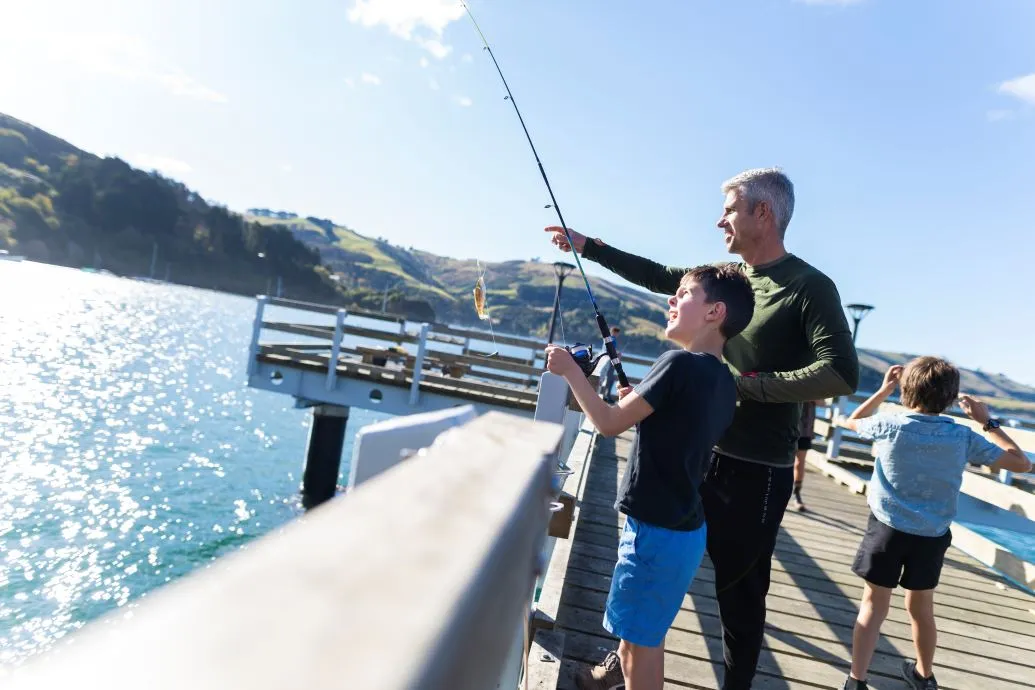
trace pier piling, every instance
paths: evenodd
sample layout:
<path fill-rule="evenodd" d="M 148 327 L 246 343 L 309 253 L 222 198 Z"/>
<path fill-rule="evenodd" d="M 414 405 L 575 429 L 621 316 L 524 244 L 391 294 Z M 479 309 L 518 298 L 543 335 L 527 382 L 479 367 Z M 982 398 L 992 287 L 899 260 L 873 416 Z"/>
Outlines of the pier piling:
<path fill-rule="evenodd" d="M 321 504 L 334 497 L 336 490 L 341 461 L 341 457 L 349 414 L 349 407 L 323 404 L 313 406 L 302 481 L 302 503 L 304 508 L 308 510 Z"/>

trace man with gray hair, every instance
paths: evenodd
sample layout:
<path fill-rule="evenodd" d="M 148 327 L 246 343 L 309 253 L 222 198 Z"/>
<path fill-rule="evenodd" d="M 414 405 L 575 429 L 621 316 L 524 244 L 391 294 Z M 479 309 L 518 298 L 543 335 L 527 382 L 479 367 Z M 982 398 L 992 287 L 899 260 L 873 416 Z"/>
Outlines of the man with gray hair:
<path fill-rule="evenodd" d="M 707 550 L 714 568 L 716 593 L 722 627 L 725 669 L 722 690 L 749 690 L 763 640 L 771 562 L 780 523 L 792 492 L 793 469 L 803 402 L 854 393 L 858 384 L 858 359 L 836 286 L 826 275 L 785 249 L 784 237 L 794 210 L 794 184 L 777 168 L 747 170 L 723 183 L 724 207 L 718 223 L 728 252 L 742 256 L 741 266 L 753 288 L 756 303 L 752 320 L 740 335 L 727 341 L 723 354 L 737 381 L 738 405 L 733 422 L 714 449 L 710 469 L 701 490 L 707 526 Z M 667 266 L 614 248 L 569 230 L 576 251 L 630 281 L 657 293 L 673 294 L 688 268 Z M 561 227 L 548 227 L 553 243 L 566 252 L 572 249 Z"/>

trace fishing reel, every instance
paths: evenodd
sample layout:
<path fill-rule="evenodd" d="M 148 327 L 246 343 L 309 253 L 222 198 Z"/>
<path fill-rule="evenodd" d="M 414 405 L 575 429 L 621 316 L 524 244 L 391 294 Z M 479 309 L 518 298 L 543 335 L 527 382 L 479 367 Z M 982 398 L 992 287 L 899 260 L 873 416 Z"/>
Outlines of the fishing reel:
<path fill-rule="evenodd" d="M 592 345 L 577 343 L 573 345 L 563 347 L 572 357 L 587 378 L 592 375 L 600 359 L 606 356 L 606 353 L 601 353 L 594 359 Z"/>

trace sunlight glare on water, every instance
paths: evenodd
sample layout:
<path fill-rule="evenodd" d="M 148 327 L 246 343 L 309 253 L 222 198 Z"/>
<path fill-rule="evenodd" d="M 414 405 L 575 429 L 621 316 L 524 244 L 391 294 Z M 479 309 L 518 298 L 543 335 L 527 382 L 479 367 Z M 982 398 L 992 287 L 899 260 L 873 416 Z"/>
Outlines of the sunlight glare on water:
<path fill-rule="evenodd" d="M 194 569 L 299 515 L 298 490 L 308 422 L 306 411 L 295 409 L 291 397 L 253 390 L 244 386 L 246 358 L 254 309 L 253 300 L 213 292 L 153 284 L 31 263 L 0 264 L 0 472 L 0 667 L 17 664 L 92 619 Z M 361 411 L 353 412 L 350 432 L 365 421 Z M 343 456 L 343 477 L 347 476 L 351 432 Z"/>

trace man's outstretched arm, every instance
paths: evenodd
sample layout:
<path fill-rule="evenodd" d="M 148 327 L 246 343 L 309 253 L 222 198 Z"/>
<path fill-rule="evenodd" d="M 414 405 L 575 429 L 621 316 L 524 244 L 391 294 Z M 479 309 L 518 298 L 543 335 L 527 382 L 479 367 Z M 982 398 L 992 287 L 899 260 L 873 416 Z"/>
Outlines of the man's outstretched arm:
<path fill-rule="evenodd" d="M 594 261 L 625 279 L 653 292 L 669 295 L 673 294 L 678 290 L 680 281 L 689 269 L 685 268 L 667 266 L 608 246 L 599 240 L 588 238 L 568 228 L 576 249 L 582 258 Z M 562 228 L 558 226 L 550 226 L 545 231 L 553 233 L 553 243 L 565 251 L 571 250 Z"/>
<path fill-rule="evenodd" d="M 813 283 L 804 298 L 802 308 L 802 325 L 816 361 L 806 367 L 792 371 L 761 373 L 751 376 L 741 376 L 737 378 L 738 396 L 742 399 L 773 403 L 788 402 L 801 402 L 853 394 L 858 387 L 859 371 L 857 352 L 852 340 L 850 328 L 841 306 L 838 292 L 832 281 L 825 277 Z"/>

